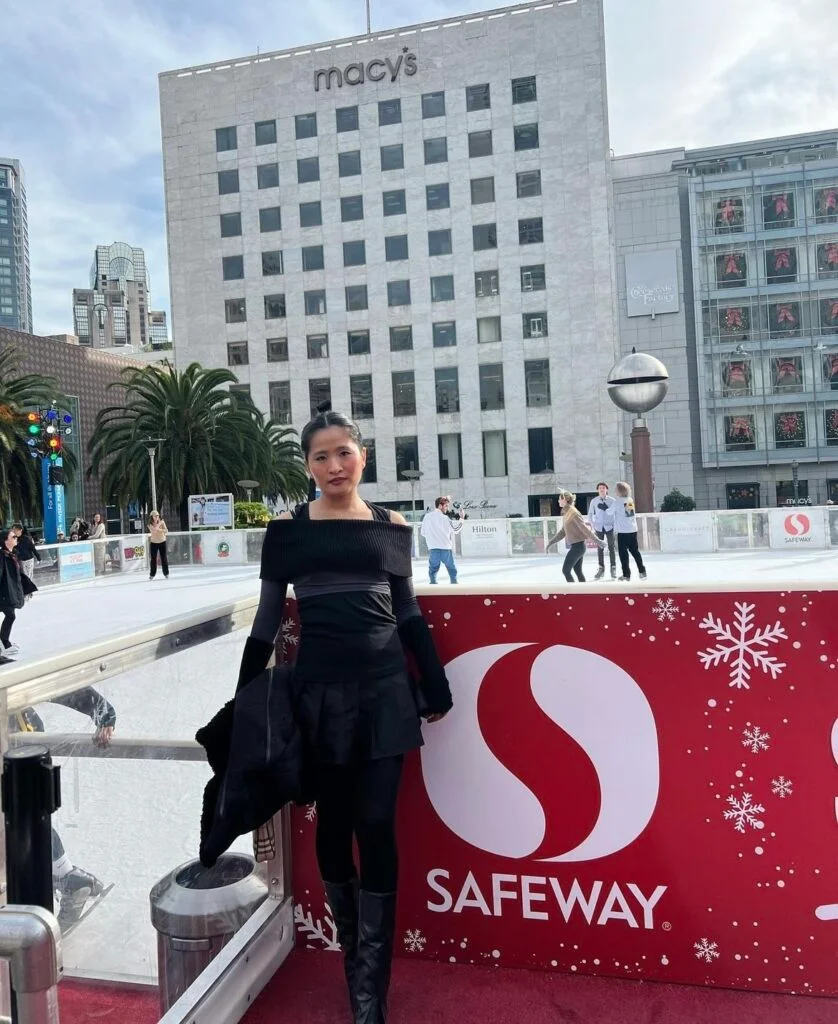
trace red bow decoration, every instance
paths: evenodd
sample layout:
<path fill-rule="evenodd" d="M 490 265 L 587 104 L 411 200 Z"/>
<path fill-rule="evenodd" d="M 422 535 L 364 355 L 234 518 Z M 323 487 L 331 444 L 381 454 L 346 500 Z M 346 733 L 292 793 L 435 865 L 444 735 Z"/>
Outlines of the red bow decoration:
<path fill-rule="evenodd" d="M 838 243 L 834 242 L 826 243 L 826 258 L 827 264 L 833 265 L 838 264 Z"/>
<path fill-rule="evenodd" d="M 790 256 L 790 250 L 786 249 L 781 249 L 774 252 L 774 270 L 791 269 Z"/>
<path fill-rule="evenodd" d="M 729 363 L 727 370 L 727 381 L 729 385 L 746 384 L 747 380 L 745 365 L 741 363 Z"/>
<path fill-rule="evenodd" d="M 725 267 L 724 274 L 731 275 L 741 276 L 740 261 L 741 257 L 737 254 L 728 254 L 725 258 Z"/>
<path fill-rule="evenodd" d="M 829 321 L 833 323 L 838 321 L 838 299 L 831 300 L 827 300 L 831 302 L 829 318 Z"/>
<path fill-rule="evenodd" d="M 787 304 L 781 304 L 777 306 L 776 320 L 778 324 L 787 323 L 793 326 L 797 322 L 793 312 L 791 306 Z"/>
<path fill-rule="evenodd" d="M 751 438 L 752 434 L 752 425 L 749 417 L 745 416 L 739 416 L 733 418 L 730 424 L 729 432 L 730 436 Z"/>
<path fill-rule="evenodd" d="M 788 413 L 780 416 L 779 421 L 780 432 L 787 437 L 793 437 L 799 433 L 802 426 L 800 414 L 796 413 Z"/>
<path fill-rule="evenodd" d="M 771 200 L 774 204 L 774 212 L 777 217 L 788 215 L 789 211 L 788 194 L 784 193 L 772 196 Z"/>
<path fill-rule="evenodd" d="M 838 189 L 832 188 L 828 188 L 821 193 L 821 201 L 823 209 L 828 211 L 838 209 Z"/>
<path fill-rule="evenodd" d="M 719 213 L 722 219 L 728 224 L 735 219 L 738 211 L 736 205 L 732 199 L 729 198 L 722 201 L 719 205 Z"/>
<path fill-rule="evenodd" d="M 838 374 L 838 355 L 831 355 L 827 357 L 827 364 L 830 371 L 830 376 Z"/>
<path fill-rule="evenodd" d="M 743 328 L 743 310 L 740 308 L 729 308 L 725 311 L 724 326 L 728 329 Z"/>
<path fill-rule="evenodd" d="M 799 374 L 798 367 L 793 359 L 781 359 L 777 359 L 777 368 L 776 370 L 777 378 L 780 379 L 788 377 L 797 378 Z"/>

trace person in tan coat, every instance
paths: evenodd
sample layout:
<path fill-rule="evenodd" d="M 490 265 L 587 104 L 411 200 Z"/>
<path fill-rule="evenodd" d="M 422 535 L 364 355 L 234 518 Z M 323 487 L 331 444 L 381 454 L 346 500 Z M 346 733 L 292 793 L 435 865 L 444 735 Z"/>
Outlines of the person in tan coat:
<path fill-rule="evenodd" d="M 165 522 L 157 510 L 151 512 L 148 525 L 150 546 L 150 579 L 155 579 L 157 568 L 157 559 L 159 553 L 164 578 L 169 579 L 169 566 L 167 554 L 167 538 L 168 530 Z"/>
<path fill-rule="evenodd" d="M 564 538 L 568 548 L 562 570 L 567 582 L 574 582 L 572 572 L 576 574 L 579 582 L 586 582 L 582 567 L 587 541 L 592 541 L 602 548 L 606 545 L 600 540 L 586 523 L 575 505 L 576 495 L 565 490 L 559 494 L 559 504 L 561 509 L 562 527 L 554 536 L 549 539 L 546 547 L 547 551 Z"/>

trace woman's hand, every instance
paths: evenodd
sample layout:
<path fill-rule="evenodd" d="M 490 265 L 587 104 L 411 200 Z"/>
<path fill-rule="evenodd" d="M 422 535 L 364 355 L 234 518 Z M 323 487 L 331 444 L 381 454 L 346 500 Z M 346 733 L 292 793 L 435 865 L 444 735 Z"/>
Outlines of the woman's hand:
<path fill-rule="evenodd" d="M 93 738 L 93 741 L 96 746 L 102 748 L 107 748 L 109 745 L 114 732 L 114 726 L 100 726 L 96 731 Z"/>
<path fill-rule="evenodd" d="M 433 724 L 438 722 L 445 718 L 448 712 L 442 712 L 429 715 L 426 720 L 429 724 Z"/>

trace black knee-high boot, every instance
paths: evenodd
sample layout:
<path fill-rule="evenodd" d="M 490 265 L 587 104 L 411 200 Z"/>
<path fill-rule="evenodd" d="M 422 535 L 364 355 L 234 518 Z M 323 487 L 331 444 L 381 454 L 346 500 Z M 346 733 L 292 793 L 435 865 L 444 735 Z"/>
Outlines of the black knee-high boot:
<path fill-rule="evenodd" d="M 396 903 L 396 893 L 378 894 L 361 890 L 359 900 L 358 952 L 357 956 L 355 982 L 356 1007 L 355 1024 L 385 1024 L 387 1017 L 387 999 L 390 981 L 394 938 Z"/>
<path fill-rule="evenodd" d="M 359 887 L 357 878 L 349 882 L 339 884 L 324 882 L 325 891 L 335 924 L 338 938 L 344 953 L 344 968 L 349 994 L 352 1013 L 356 1012 L 355 990 L 356 986 L 356 965 L 358 946 L 358 895 Z"/>

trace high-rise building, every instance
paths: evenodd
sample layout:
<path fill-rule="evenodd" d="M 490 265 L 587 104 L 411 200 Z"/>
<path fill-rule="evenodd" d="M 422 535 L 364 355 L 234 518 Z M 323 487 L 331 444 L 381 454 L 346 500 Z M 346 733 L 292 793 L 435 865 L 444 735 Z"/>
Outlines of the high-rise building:
<path fill-rule="evenodd" d="M 323 400 L 359 420 L 368 444 L 365 496 L 405 510 L 412 507 L 412 474 L 422 474 L 415 492 L 423 507 L 442 492 L 485 506 L 495 515 L 552 512 L 558 486 L 586 492 L 619 474 L 620 419 L 603 386 L 616 353 L 602 0 L 569 0 L 518 6 L 163 74 L 160 81 L 172 307 L 178 362 L 232 367 L 257 405 L 279 421 L 301 427 Z"/>
<path fill-rule="evenodd" d="M 149 281 L 143 249 L 130 246 L 123 242 L 115 242 L 110 245 L 97 246 L 90 272 L 90 286 L 86 289 L 73 289 L 74 329 L 80 344 L 98 348 L 114 348 L 128 346 L 139 349 L 149 346 L 159 346 L 169 341 L 165 311 L 150 311 Z"/>
<path fill-rule="evenodd" d="M 0 157 L 0 327 L 27 332 L 32 330 L 32 311 L 27 206 L 23 168 L 18 160 Z"/>

